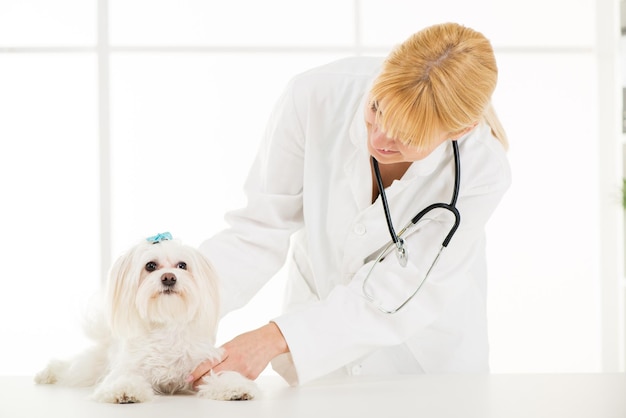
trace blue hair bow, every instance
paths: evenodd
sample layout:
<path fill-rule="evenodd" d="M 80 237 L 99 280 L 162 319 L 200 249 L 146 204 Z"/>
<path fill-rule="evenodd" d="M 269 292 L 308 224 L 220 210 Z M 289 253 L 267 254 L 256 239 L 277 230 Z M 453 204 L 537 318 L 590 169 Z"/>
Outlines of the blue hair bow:
<path fill-rule="evenodd" d="M 173 238 L 170 232 L 165 232 L 163 233 L 158 233 L 157 235 L 146 238 L 146 241 L 150 242 L 154 244 L 160 243 L 162 241 L 168 240 L 172 240 Z"/>

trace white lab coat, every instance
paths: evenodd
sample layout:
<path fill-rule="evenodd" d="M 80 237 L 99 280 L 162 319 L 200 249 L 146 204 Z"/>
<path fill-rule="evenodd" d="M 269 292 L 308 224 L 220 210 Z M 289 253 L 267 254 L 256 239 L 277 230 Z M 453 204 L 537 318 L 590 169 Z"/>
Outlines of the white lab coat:
<path fill-rule="evenodd" d="M 372 181 L 363 113 L 369 88 L 383 60 L 359 57 L 340 60 L 294 77 L 277 103 L 245 186 L 248 199 L 247 207 L 227 214 L 230 227 L 199 246 L 215 266 L 223 282 L 224 313 L 245 304 L 281 267 L 290 255 L 286 312 L 275 320 L 287 342 L 291 352 L 275 359 L 272 366 L 292 384 L 300 384 L 334 373 L 365 374 L 389 374 L 431 372 L 477 372 L 489 370 L 486 309 L 485 225 L 510 183 L 510 172 L 504 149 L 483 123 L 459 140 L 462 176 L 457 206 L 461 216 L 461 225 L 419 293 L 398 314 L 385 315 L 363 297 L 362 284 L 373 259 L 390 239 L 380 198 L 371 205 Z M 454 170 L 451 144 L 448 140 L 425 159 L 413 163 L 401 180 L 386 189 L 394 225 L 397 231 L 424 207 L 436 202 L 449 203 L 453 192 Z M 387 257 L 373 272 L 367 288 L 378 296 L 399 285 L 401 298 L 409 295 L 433 260 L 451 224 L 445 213 L 433 214 L 406 238 L 410 263 L 402 269 L 394 256 Z M 395 285 L 394 277 L 404 281 Z"/>

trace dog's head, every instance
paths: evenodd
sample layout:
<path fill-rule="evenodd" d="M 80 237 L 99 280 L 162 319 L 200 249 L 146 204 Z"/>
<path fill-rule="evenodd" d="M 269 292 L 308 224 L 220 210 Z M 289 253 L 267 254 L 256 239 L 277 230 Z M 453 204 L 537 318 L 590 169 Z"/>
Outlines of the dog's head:
<path fill-rule="evenodd" d="M 114 264 L 110 272 L 106 292 L 105 307 L 109 324 L 113 333 L 121 337 L 128 337 L 156 327 L 171 326 L 197 326 L 204 332 L 209 332 L 214 339 L 219 312 L 218 284 L 216 275 L 211 265 L 196 249 L 182 244 L 175 240 L 142 241 L 120 257 Z"/>

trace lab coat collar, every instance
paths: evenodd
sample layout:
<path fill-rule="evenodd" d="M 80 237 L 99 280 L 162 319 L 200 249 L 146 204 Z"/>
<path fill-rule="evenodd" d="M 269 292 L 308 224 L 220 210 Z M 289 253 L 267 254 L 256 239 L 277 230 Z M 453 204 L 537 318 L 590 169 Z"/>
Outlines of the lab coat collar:
<path fill-rule="evenodd" d="M 365 121 L 365 106 L 369 96 L 369 88 L 361 99 L 352 120 L 350 128 L 350 137 L 351 141 L 355 146 L 356 148 L 364 150 L 367 152 L 367 131 Z"/>
<path fill-rule="evenodd" d="M 368 88 L 361 99 L 353 116 L 349 131 L 350 139 L 354 147 L 349 155 L 346 155 L 344 169 L 347 178 L 350 183 L 351 191 L 359 209 L 362 210 L 371 205 L 371 172 L 367 147 L 367 131 L 365 123 L 364 114 L 365 105 L 369 95 L 369 90 Z"/>
<path fill-rule="evenodd" d="M 421 160 L 413 162 L 405 174 L 400 180 L 401 182 L 410 180 L 418 176 L 426 176 L 432 173 L 440 163 L 446 153 L 446 149 L 450 148 L 450 141 L 445 141 L 436 148 L 425 158 Z"/>

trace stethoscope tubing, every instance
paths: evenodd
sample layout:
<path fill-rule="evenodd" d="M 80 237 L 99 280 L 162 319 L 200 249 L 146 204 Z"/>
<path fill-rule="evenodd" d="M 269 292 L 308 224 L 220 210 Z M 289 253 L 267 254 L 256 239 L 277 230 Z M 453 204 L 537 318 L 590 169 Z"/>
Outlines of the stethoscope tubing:
<path fill-rule="evenodd" d="M 392 246 L 396 246 L 398 258 L 401 266 L 406 266 L 408 258 L 402 237 L 407 230 L 412 226 L 416 224 L 423 218 L 425 214 L 435 209 L 441 208 L 449 211 L 453 214 L 455 219 L 454 224 L 446 236 L 433 262 L 428 269 L 426 273 L 412 294 L 402 303 L 397 308 L 390 310 L 384 308 L 377 302 L 377 308 L 382 312 L 388 314 L 392 314 L 397 312 L 401 309 L 418 293 L 438 261 L 443 249 L 447 247 L 450 241 L 460 225 L 460 213 L 456 206 L 459 194 L 461 169 L 460 164 L 460 158 L 458 144 L 456 140 L 452 140 L 455 168 L 455 177 L 453 193 L 449 204 L 443 203 L 435 203 L 428 206 L 415 215 L 398 234 L 396 234 L 391 217 L 388 204 L 377 161 L 372 156 L 372 163 L 376 177 L 378 187 L 390 235 L 392 239 L 386 246 L 372 265 L 369 272 L 364 279 L 362 286 L 362 290 L 365 297 L 370 301 L 375 302 L 375 298 L 366 290 L 367 283 L 375 266 L 385 258 Z"/>
<path fill-rule="evenodd" d="M 455 167 L 455 178 L 453 192 L 451 200 L 449 204 L 441 203 L 437 203 L 429 205 L 417 214 L 411 219 L 411 223 L 415 224 L 428 212 L 434 209 L 440 208 L 448 210 L 452 212 L 455 218 L 454 224 L 441 245 L 446 248 L 460 224 L 460 214 L 456 206 L 460 188 L 460 181 L 461 171 L 459 150 L 457 140 L 452 140 L 453 151 Z M 384 187 L 377 160 L 373 156 L 371 157 L 380 196 L 384 211 L 386 221 L 392 242 L 398 245 L 398 243 L 402 244 L 400 236 L 402 235 L 396 233 L 394 228 Z"/>

